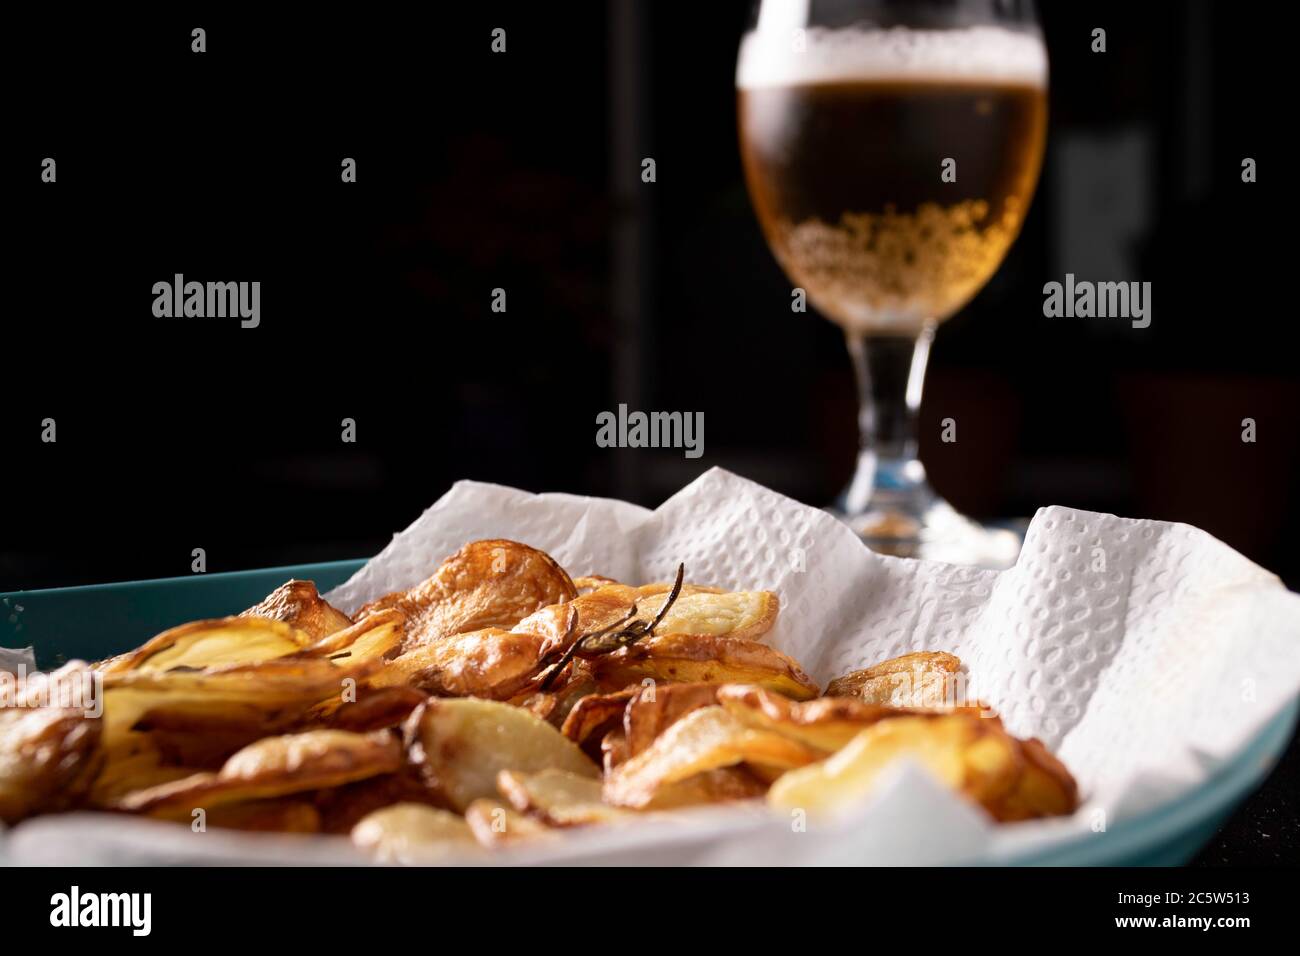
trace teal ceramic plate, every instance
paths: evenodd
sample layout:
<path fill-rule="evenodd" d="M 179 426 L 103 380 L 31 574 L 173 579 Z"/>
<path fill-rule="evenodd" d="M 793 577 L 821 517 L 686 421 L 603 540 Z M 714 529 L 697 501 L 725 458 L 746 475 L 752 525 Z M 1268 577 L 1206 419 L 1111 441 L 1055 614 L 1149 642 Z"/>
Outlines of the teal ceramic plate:
<path fill-rule="evenodd" d="M 361 559 L 227 573 L 197 574 L 188 577 L 0 594 L 0 647 L 34 646 L 40 666 L 53 666 L 70 659 L 96 660 L 129 650 L 163 629 L 194 619 L 223 616 L 255 604 L 288 578 L 312 579 L 323 593 L 344 581 L 364 563 Z M 1007 862 L 1028 865 L 1175 865 L 1191 859 L 1230 815 L 1234 808 L 1263 781 L 1291 739 L 1300 705 L 1293 701 L 1235 758 L 1198 789 L 1136 817 L 1117 823 L 1104 833 L 1084 836 L 1055 845 L 1049 850 L 1018 855 Z"/>

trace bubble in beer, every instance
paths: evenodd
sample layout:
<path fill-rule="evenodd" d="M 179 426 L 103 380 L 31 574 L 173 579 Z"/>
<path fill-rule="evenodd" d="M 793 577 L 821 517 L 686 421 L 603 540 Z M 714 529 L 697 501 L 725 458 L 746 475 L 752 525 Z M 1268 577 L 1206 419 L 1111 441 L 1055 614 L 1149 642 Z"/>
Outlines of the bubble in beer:
<path fill-rule="evenodd" d="M 743 40 L 736 78 L 743 162 L 750 193 L 768 242 L 792 281 L 803 288 L 821 313 L 852 331 L 908 334 L 927 323 L 945 320 L 973 297 L 996 271 L 1021 227 L 1040 169 L 1046 129 L 1046 55 L 1038 35 L 991 27 L 947 31 L 808 29 L 802 53 L 795 50 L 781 29 L 761 29 Z M 943 178 L 942 161 L 953 157 L 962 175 Z"/>

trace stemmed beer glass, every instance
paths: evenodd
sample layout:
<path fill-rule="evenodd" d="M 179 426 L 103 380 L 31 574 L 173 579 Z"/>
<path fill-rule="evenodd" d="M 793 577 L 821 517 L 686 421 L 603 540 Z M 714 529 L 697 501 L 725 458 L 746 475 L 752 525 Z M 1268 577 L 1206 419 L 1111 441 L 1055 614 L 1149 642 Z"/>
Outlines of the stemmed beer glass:
<path fill-rule="evenodd" d="M 1019 542 L 1010 532 L 991 532 L 962 517 L 932 491 L 917 455 L 916 424 L 928 354 L 937 326 L 966 304 L 995 273 L 1020 229 L 1038 179 L 1046 133 L 1047 59 L 1031 3 L 1018 0 L 759 0 L 738 56 L 737 91 L 740 143 L 748 190 L 766 239 L 786 273 L 821 314 L 843 328 L 859 386 L 860 450 L 855 474 L 834 509 L 873 548 L 891 553 L 998 567 L 1013 563 Z"/>

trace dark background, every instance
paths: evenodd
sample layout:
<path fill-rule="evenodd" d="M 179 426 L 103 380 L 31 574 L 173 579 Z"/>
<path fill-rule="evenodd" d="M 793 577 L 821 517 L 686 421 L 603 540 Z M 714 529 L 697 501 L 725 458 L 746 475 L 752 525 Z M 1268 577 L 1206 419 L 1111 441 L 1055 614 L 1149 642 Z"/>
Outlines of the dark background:
<path fill-rule="evenodd" d="M 722 465 L 810 503 L 826 503 L 849 477 L 856 445 L 851 372 L 839 332 L 813 315 L 792 315 L 787 281 L 764 246 L 741 180 L 734 121 L 734 60 L 748 2 L 434 4 L 420 10 L 232 14 L 227 6 L 144 16 L 10 13 L 5 219 L 11 238 L 0 368 L 0 465 L 7 507 L 0 523 L 0 591 L 190 573 L 191 549 L 205 547 L 210 572 L 370 555 L 461 477 L 658 503 L 705 468 Z M 1233 3 L 1040 3 L 1052 67 L 1048 154 L 1032 213 L 1003 270 L 937 337 L 922 416 L 922 455 L 938 490 L 969 514 L 1015 518 L 1048 503 L 1197 524 L 1299 587 L 1300 385 L 1289 296 L 1289 212 L 1276 145 L 1283 41 Z M 1276 777 L 1203 857 L 1207 863 L 1295 859 L 1298 846 L 1296 746 Z M 1041 285 L 1070 272 L 1153 282 L 1153 325 L 1140 331 L 1119 320 L 1043 319 Z M 151 285 L 178 272 L 197 280 L 261 280 L 263 324 L 153 318 Z M 595 416 L 623 401 L 631 408 L 705 412 L 705 455 L 596 447 Z M 938 420 L 959 417 L 961 441 L 940 444 Z M 1258 159 L 1260 183 L 1241 183 L 1242 157 Z M 44 156 L 58 160 L 58 184 L 38 181 Z M 358 160 L 358 183 L 339 182 L 342 157 Z M 208 30 L 208 53 L 190 53 L 192 27 Z M 656 158 L 658 182 L 640 182 L 641 157 Z M 1095 26 L 1107 28 L 1108 53 L 1089 52 Z M 57 419 L 58 443 L 40 442 L 42 418 Z M 490 31 L 507 29 L 507 54 L 490 52 Z M 1240 441 L 1242 417 L 1257 419 L 1257 443 Z M 357 443 L 340 441 L 342 418 L 357 420 Z M 490 311 L 493 288 L 507 289 L 508 312 Z"/>

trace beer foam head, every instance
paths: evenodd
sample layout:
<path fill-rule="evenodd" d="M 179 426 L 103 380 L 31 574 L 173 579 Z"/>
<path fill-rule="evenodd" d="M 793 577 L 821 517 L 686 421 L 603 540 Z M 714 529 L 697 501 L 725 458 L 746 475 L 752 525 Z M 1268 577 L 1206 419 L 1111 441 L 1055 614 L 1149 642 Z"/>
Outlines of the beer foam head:
<path fill-rule="evenodd" d="M 985 80 L 1047 86 L 1047 55 L 1039 35 L 991 26 L 949 30 L 884 29 L 865 27 L 844 29 L 763 27 L 744 36 L 737 65 L 737 87 L 750 88 L 868 80 L 964 81 Z"/>

